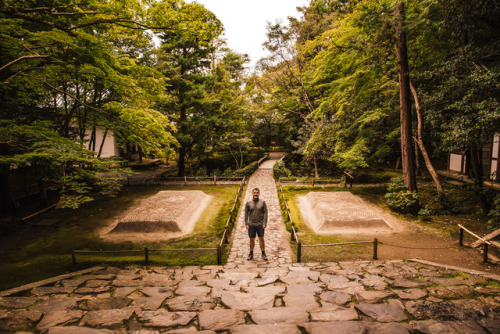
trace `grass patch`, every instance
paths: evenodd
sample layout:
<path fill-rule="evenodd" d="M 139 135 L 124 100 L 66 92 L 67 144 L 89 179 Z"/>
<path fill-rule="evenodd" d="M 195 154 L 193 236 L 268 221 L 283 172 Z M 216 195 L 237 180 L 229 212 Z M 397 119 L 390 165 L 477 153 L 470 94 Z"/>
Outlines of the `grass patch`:
<path fill-rule="evenodd" d="M 77 267 L 72 266 L 71 255 L 72 249 L 87 250 L 138 250 L 147 247 L 151 249 L 198 248 L 214 248 L 220 240 L 238 188 L 234 185 L 220 185 L 216 186 L 183 187 L 179 186 L 147 187 L 127 187 L 117 198 L 107 198 L 87 203 L 76 210 L 66 209 L 51 211 L 28 223 L 18 232 L 0 240 L 0 290 L 6 289 L 91 266 L 126 265 L 144 266 L 144 253 L 128 254 L 77 255 Z M 202 215 L 191 234 L 167 241 L 134 243 L 129 241 L 117 243 L 106 242 L 99 237 L 98 232 L 101 228 L 111 223 L 116 216 L 146 198 L 155 194 L 161 190 L 201 190 L 214 198 Z M 149 258 L 151 265 L 197 265 L 216 264 L 216 250 L 212 251 L 185 251 L 151 252 Z M 55 222 L 49 226 L 39 226 L 35 224 L 49 220 Z M 227 259 L 229 247 L 225 247 L 223 254 L 223 261 Z"/>

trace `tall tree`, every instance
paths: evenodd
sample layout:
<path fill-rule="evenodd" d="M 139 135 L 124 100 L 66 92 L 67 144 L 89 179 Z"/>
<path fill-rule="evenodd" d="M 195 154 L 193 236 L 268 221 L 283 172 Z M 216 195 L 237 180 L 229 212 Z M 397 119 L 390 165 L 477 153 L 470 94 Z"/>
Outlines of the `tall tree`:
<path fill-rule="evenodd" d="M 175 117 L 178 129 L 176 137 L 180 145 L 178 152 L 178 176 L 185 176 L 186 158 L 196 144 L 206 139 L 206 127 L 204 114 L 206 110 L 206 103 L 205 96 L 210 79 L 211 57 L 214 51 L 213 43 L 222 31 L 222 25 L 216 17 L 202 6 L 197 4 L 186 4 L 180 0 L 178 10 L 181 15 L 191 15 L 196 18 L 195 24 L 186 26 L 184 30 L 165 31 L 160 34 L 162 43 L 160 51 L 160 65 L 168 78 L 167 91 L 174 96 L 174 99 L 163 105 L 164 112 Z"/>
<path fill-rule="evenodd" d="M 399 78 L 400 104 L 401 139 L 402 164 L 404 183 L 408 190 L 413 191 L 417 191 L 414 155 L 412 141 L 412 126 L 411 103 L 410 78 L 405 27 L 405 12 L 404 3 L 401 3 L 395 7 L 394 12 L 397 22 L 396 32 L 397 42 L 396 53 L 397 57 Z"/>

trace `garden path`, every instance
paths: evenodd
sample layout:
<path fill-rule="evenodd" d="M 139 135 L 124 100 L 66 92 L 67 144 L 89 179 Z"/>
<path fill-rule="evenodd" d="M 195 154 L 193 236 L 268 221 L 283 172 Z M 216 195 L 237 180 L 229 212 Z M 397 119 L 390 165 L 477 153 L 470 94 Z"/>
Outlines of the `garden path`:
<path fill-rule="evenodd" d="M 244 222 L 244 209 L 243 205 L 252 198 L 252 189 L 256 188 L 260 188 L 260 197 L 265 200 L 268 208 L 268 225 L 265 232 L 266 252 L 270 265 L 277 263 L 281 264 L 286 263 L 291 263 L 292 259 L 290 245 L 288 241 L 282 215 L 276 187 L 273 175 L 273 167 L 277 160 L 269 160 L 264 162 L 254 174 L 250 177 L 242 206 L 238 216 L 233 234 L 232 248 L 228 260 L 228 265 L 255 264 L 263 262 L 260 255 L 260 249 L 257 242 L 254 251 L 255 256 L 253 261 L 246 261 L 249 250 L 249 240 L 246 228 Z"/>

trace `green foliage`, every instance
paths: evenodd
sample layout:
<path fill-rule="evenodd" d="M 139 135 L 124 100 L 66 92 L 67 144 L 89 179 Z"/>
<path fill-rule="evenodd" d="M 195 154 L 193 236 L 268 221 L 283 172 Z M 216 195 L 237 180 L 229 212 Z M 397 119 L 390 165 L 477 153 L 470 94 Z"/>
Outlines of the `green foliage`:
<path fill-rule="evenodd" d="M 488 214 L 489 219 L 488 222 L 488 226 L 493 229 L 496 229 L 500 227 L 500 194 L 497 194 L 494 199 L 492 208 Z"/>
<path fill-rule="evenodd" d="M 245 176 L 249 177 L 251 175 L 257 170 L 259 166 L 258 161 L 255 161 L 240 169 L 236 170 L 231 173 L 232 176 L 238 176 L 242 177 Z"/>
<path fill-rule="evenodd" d="M 397 211 L 406 213 L 413 206 L 418 202 L 419 198 L 417 192 L 413 191 L 410 191 L 405 187 L 403 177 L 399 177 L 397 178 L 392 178 L 390 182 L 387 187 L 387 194 L 384 196 L 386 200 L 389 207 Z"/>
<path fill-rule="evenodd" d="M 291 172 L 286 166 L 283 160 L 280 160 L 274 164 L 273 169 L 274 177 L 277 179 L 285 178 L 291 176 Z"/>

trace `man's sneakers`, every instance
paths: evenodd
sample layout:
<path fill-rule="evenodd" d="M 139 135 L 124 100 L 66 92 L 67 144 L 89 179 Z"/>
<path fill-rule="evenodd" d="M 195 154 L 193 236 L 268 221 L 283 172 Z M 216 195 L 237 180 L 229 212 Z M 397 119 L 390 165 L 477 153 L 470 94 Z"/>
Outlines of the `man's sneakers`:
<path fill-rule="evenodd" d="M 262 252 L 262 258 L 264 261 L 268 261 L 268 258 L 265 252 Z M 250 252 L 247 258 L 248 261 L 253 260 L 253 252 Z"/>

